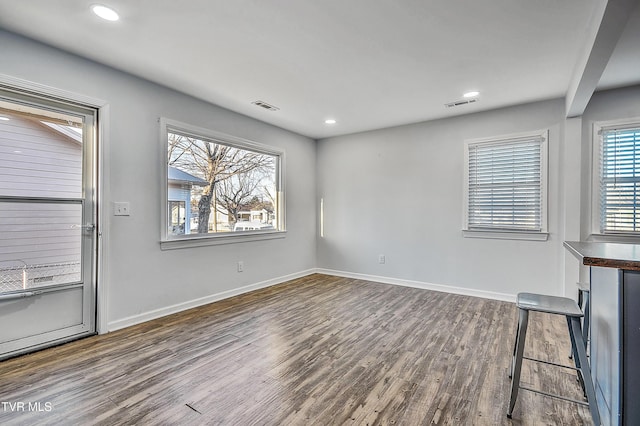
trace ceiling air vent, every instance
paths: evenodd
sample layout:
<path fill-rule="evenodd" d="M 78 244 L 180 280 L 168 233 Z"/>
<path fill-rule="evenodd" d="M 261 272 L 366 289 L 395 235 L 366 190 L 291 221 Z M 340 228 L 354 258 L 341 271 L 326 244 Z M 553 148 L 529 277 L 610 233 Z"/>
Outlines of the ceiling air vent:
<path fill-rule="evenodd" d="M 448 108 L 457 107 L 463 105 L 469 104 L 477 102 L 477 99 L 463 99 L 465 100 L 460 100 L 445 104 L 446 107 Z"/>
<path fill-rule="evenodd" d="M 279 109 L 279 108 L 263 101 L 257 100 L 255 101 L 254 101 L 251 103 L 267 110 L 274 111 L 280 110 Z"/>

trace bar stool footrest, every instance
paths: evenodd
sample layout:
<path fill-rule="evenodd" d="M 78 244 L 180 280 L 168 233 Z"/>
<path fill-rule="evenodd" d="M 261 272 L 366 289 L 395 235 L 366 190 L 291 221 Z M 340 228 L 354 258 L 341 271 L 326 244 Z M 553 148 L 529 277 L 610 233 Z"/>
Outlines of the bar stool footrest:
<path fill-rule="evenodd" d="M 590 405 L 587 402 L 570 398 L 555 394 L 550 393 L 535 389 L 529 388 L 524 386 L 520 386 L 520 389 L 523 390 L 539 394 L 553 398 L 562 400 L 586 406 Z"/>
<path fill-rule="evenodd" d="M 565 365 L 542 360 L 523 356 L 523 359 L 540 363 L 553 366 L 579 371 L 579 369 L 574 366 Z"/>

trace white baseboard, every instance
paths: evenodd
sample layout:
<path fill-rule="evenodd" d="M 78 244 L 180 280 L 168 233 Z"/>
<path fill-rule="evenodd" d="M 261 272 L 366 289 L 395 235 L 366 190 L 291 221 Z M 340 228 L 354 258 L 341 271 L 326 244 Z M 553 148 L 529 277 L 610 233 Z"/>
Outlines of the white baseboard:
<path fill-rule="evenodd" d="M 515 302 L 516 295 L 437 284 L 410 280 L 342 271 L 320 268 L 311 269 L 275 278 L 192 300 L 113 321 L 108 323 L 108 332 L 114 331 L 193 308 L 256 290 L 265 288 L 316 273 L 363 280 L 415 288 L 470 296 L 511 302 Z"/>
<path fill-rule="evenodd" d="M 451 286 L 396 278 L 341 271 L 319 268 L 315 268 L 316 273 L 363 280 L 415 288 L 463 295 L 503 301 L 510 302 L 515 302 L 516 298 L 516 294 L 509 294 Z"/>
<path fill-rule="evenodd" d="M 310 275 L 316 272 L 315 268 L 275 278 L 253 284 L 188 301 L 165 307 L 117 320 L 108 323 L 108 332 L 114 331 L 155 319 L 214 302 L 256 290 L 279 284 L 288 281 Z"/>

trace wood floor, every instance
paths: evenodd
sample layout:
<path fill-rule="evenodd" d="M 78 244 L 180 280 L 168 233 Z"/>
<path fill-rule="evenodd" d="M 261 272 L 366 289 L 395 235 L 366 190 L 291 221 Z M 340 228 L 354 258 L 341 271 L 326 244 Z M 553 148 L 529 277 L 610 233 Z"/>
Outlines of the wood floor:
<path fill-rule="evenodd" d="M 126 425 L 333 425 L 337 424 L 370 425 L 572 425 L 591 424 L 587 408 L 522 391 L 517 402 L 513 421 L 506 418 L 510 382 L 508 373 L 516 321 L 515 305 L 511 303 L 321 275 L 310 276 L 104 335 L 96 336 L 0 363 L 0 424 Z M 532 312 L 529 327 L 527 354 L 549 360 L 569 362 L 565 319 Z M 525 361 L 522 380 L 525 385 L 580 398 L 581 394 L 573 372 Z M 25 403 L 22 411 L 17 402 Z"/>

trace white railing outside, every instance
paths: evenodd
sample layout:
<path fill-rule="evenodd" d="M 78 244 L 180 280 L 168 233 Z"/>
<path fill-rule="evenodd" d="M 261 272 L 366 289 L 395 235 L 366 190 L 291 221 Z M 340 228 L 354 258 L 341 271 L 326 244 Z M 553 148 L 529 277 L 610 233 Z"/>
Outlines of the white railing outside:
<path fill-rule="evenodd" d="M 0 293 L 12 292 L 55 285 L 75 282 L 79 282 L 81 277 L 81 269 L 80 262 L 68 262 L 51 264 L 29 265 L 22 261 L 0 262 Z M 3 263 L 8 264 L 4 267 Z"/>

